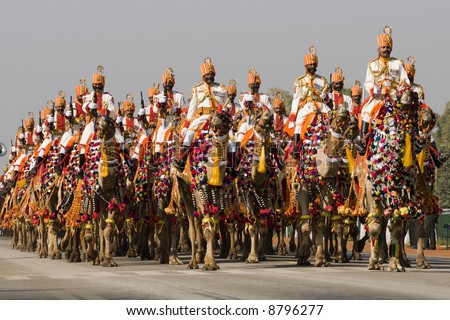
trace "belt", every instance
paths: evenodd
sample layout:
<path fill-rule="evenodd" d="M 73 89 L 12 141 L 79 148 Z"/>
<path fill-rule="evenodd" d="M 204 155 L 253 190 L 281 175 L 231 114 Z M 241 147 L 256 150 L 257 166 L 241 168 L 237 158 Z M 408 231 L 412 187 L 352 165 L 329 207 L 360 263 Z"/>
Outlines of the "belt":
<path fill-rule="evenodd" d="M 322 99 L 319 97 L 313 96 L 309 96 L 306 98 L 306 102 L 322 102 Z"/>
<path fill-rule="evenodd" d="M 208 115 L 214 112 L 215 110 L 214 108 L 210 107 L 201 107 L 197 109 L 197 113 L 195 114 L 200 115 Z"/>

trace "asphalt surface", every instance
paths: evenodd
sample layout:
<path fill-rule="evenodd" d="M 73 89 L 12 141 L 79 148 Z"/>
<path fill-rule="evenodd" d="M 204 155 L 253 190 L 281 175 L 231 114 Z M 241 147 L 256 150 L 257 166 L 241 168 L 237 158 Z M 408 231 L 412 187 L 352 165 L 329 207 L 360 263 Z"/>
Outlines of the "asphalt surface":
<path fill-rule="evenodd" d="M 220 270 L 212 271 L 192 270 L 187 270 L 188 254 L 179 255 L 186 264 L 174 266 L 160 264 L 154 261 L 141 261 L 137 258 L 116 257 L 117 267 L 108 267 L 94 266 L 88 263 L 69 263 L 64 260 L 39 259 L 35 252 L 21 252 L 10 247 L 10 238 L 0 237 L 0 300 L 173 300 L 214 300 L 218 299 L 231 300 L 303 300 L 357 300 L 437 300 L 450 298 L 450 257 L 429 257 L 432 269 L 418 270 L 413 267 L 402 273 L 387 272 L 387 264 L 382 271 L 367 271 L 368 253 L 363 253 L 363 260 L 342 264 L 332 263 L 332 267 L 297 266 L 295 257 L 268 256 L 267 261 L 254 264 L 218 259 Z M 415 261 L 414 256 L 410 256 L 411 261 Z"/>

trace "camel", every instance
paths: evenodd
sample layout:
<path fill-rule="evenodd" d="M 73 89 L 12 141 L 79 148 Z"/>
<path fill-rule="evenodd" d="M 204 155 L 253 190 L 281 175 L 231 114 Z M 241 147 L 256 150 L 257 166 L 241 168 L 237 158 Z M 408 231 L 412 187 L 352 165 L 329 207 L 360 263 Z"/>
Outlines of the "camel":
<path fill-rule="evenodd" d="M 296 188 L 298 205 L 301 213 L 298 232 L 300 243 L 297 254 L 299 265 L 309 265 L 308 258 L 310 257 L 312 243 L 310 236 L 313 226 L 315 229 L 315 266 L 330 266 L 326 256 L 328 249 L 327 244 L 332 221 L 337 220 L 339 216 L 333 214 L 341 199 L 335 187 L 335 179 L 340 169 L 344 166 L 345 144 L 345 135 L 350 119 L 349 113 L 343 105 L 335 110 L 330 120 L 326 114 L 317 112 L 313 124 L 306 133 L 301 146 L 297 177 L 298 181 Z"/>
<path fill-rule="evenodd" d="M 384 117 L 380 124 L 376 125 L 373 131 L 372 141 L 367 152 L 368 161 L 366 187 L 372 191 L 366 193 L 368 214 L 366 220 L 371 241 L 371 256 L 369 260 L 369 270 L 382 270 L 382 263 L 385 254 L 382 245 L 385 241 L 384 232 L 385 226 L 388 222 L 391 236 L 391 242 L 389 246 L 389 253 L 390 257 L 388 270 L 401 272 L 405 271 L 405 267 L 403 241 L 405 233 L 405 222 L 415 216 L 420 210 L 415 200 L 416 179 L 416 172 L 414 164 L 414 140 L 417 135 L 417 100 L 412 99 L 411 91 L 407 88 L 401 92 L 401 96 L 398 102 L 386 101 L 382 111 Z"/>
<path fill-rule="evenodd" d="M 206 244 L 206 251 L 204 255 L 204 265 L 201 270 L 212 271 L 220 269 L 214 257 L 214 244 L 220 217 L 228 216 L 232 214 L 231 210 L 233 203 L 230 194 L 232 187 L 231 169 L 227 167 L 229 142 L 228 133 L 231 127 L 231 119 L 229 114 L 221 112 L 215 112 L 209 119 L 209 124 L 199 128 L 193 143 L 193 149 L 189 156 L 188 163 L 181 174 L 175 167 L 171 169 L 172 175 L 178 179 L 179 192 L 184 203 L 189 223 L 189 234 L 193 254 L 187 268 L 192 269 L 199 268 L 198 263 L 202 260 L 203 252 L 203 238 Z M 203 236 L 202 240 L 200 230 Z"/>
<path fill-rule="evenodd" d="M 249 130 L 245 135 L 241 143 L 241 159 L 239 166 L 237 178 L 238 194 L 241 208 L 246 214 L 247 223 L 246 228 L 251 240 L 250 251 L 246 260 L 247 263 L 257 263 L 266 259 L 264 247 L 266 236 L 272 240 L 272 234 L 268 234 L 269 228 L 269 224 L 273 224 L 277 191 L 277 183 L 275 175 L 275 162 L 273 153 L 275 150 L 270 134 L 273 129 L 273 117 L 269 111 L 265 111 L 264 113 L 257 116 L 254 127 Z M 272 246 L 271 240 L 268 245 Z"/>

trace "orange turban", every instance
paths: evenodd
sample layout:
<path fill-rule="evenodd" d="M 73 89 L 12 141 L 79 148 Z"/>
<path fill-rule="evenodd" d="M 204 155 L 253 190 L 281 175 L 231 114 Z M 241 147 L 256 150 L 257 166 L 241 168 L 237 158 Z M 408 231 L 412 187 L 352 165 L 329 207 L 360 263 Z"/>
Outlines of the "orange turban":
<path fill-rule="evenodd" d="M 92 79 L 92 84 L 96 84 L 101 83 L 103 86 L 105 83 L 105 78 L 102 74 L 94 73 Z"/>
<path fill-rule="evenodd" d="M 313 64 L 318 64 L 318 60 L 316 47 L 314 46 L 310 46 L 309 51 L 310 53 L 304 55 L 304 65 Z"/>
<path fill-rule="evenodd" d="M 415 75 L 415 66 L 411 64 L 405 64 L 404 66 L 406 71 L 408 75 L 409 76 L 414 77 Z"/>
<path fill-rule="evenodd" d="M 236 95 L 237 94 L 236 81 L 234 80 L 230 80 L 229 82 L 229 86 L 227 86 L 227 91 L 228 95 L 232 95 L 232 94 Z"/>
<path fill-rule="evenodd" d="M 393 42 L 391 34 L 392 33 L 392 29 L 390 26 L 386 26 L 384 29 L 384 33 L 379 35 L 378 35 L 377 39 L 378 47 L 389 46 L 392 50 L 393 44 Z"/>
<path fill-rule="evenodd" d="M 135 105 L 133 101 L 124 101 L 123 103 L 123 107 L 124 111 L 133 110 L 134 112 L 135 108 Z"/>
<path fill-rule="evenodd" d="M 175 84 L 174 74 L 172 69 L 170 68 L 168 68 L 162 75 L 162 83 L 169 82 L 169 81 Z"/>
<path fill-rule="evenodd" d="M 84 94 L 88 92 L 87 83 L 85 79 L 80 79 L 80 84 L 75 87 L 76 96 L 83 96 Z"/>
<path fill-rule="evenodd" d="M 148 90 L 148 97 L 152 97 L 158 94 L 159 94 L 159 84 L 156 82 L 154 82 L 152 88 L 151 86 Z"/>
<path fill-rule="evenodd" d="M 65 106 L 66 104 L 66 100 L 62 97 L 57 97 L 55 100 L 55 105 L 56 107 Z"/>
<path fill-rule="evenodd" d="M 101 66 L 100 65 L 97 69 L 99 73 L 94 73 L 92 77 L 92 84 L 96 84 L 101 83 L 104 87 L 105 81 L 105 77 L 103 76 L 104 68 Z"/>
<path fill-rule="evenodd" d="M 284 108 L 284 101 L 280 98 L 274 98 L 273 101 L 273 106 L 276 107 L 280 106 L 280 107 Z"/>
<path fill-rule="evenodd" d="M 333 72 L 331 81 L 334 82 L 340 82 L 344 81 L 344 77 L 342 71 L 342 69 L 338 67 L 337 69 L 336 67 L 334 74 Z"/>
<path fill-rule="evenodd" d="M 214 66 L 213 67 L 211 58 L 205 58 L 203 63 L 200 68 L 201 70 L 202 77 L 206 74 L 211 72 L 215 75 L 216 74 Z"/>
<path fill-rule="evenodd" d="M 76 96 L 81 96 L 88 92 L 88 88 L 82 85 L 77 85 L 75 89 L 76 92 Z"/>
<path fill-rule="evenodd" d="M 64 107 L 66 105 L 65 94 L 63 90 L 59 91 L 58 95 L 55 99 L 55 106 L 58 107 Z"/>
<path fill-rule="evenodd" d="M 48 115 L 51 115 L 52 111 L 53 110 L 46 106 L 45 106 L 41 112 L 41 117 L 42 121 L 45 121 Z"/>
<path fill-rule="evenodd" d="M 248 79 L 248 84 L 257 83 L 261 84 L 261 80 L 259 75 L 256 70 L 256 69 L 253 68 L 249 70 Z"/>
<path fill-rule="evenodd" d="M 29 117 L 30 118 L 26 118 L 24 121 L 24 126 L 26 127 L 30 127 L 28 126 L 32 125 L 34 126 L 34 122 L 35 122 L 34 118 L 34 114 L 31 112 L 28 113 Z"/>
<path fill-rule="evenodd" d="M 352 96 L 362 95 L 362 88 L 360 86 L 356 85 L 351 88 Z"/>

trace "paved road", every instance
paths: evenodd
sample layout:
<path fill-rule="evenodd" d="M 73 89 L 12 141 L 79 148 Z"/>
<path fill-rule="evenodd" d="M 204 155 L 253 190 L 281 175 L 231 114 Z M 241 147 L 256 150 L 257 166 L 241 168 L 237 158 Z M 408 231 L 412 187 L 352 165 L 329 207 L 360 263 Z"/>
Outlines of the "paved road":
<path fill-rule="evenodd" d="M 74 299 L 103 300 L 117 299 L 122 300 L 151 300 L 162 299 L 166 300 L 239 299 L 277 300 L 292 299 L 296 300 L 359 299 L 448 299 L 450 295 L 450 258 L 440 257 L 429 258 L 433 269 L 425 270 L 408 269 L 406 273 L 391 273 L 387 271 L 368 271 L 366 254 L 363 261 L 344 264 L 335 264 L 328 268 L 300 267 L 296 265 L 296 259 L 291 256 L 285 257 L 269 256 L 267 261 L 256 264 L 249 264 L 219 259 L 220 270 L 213 272 L 206 272 L 199 270 L 187 270 L 186 265 L 178 266 L 162 265 L 156 262 L 142 262 L 137 259 L 115 258 L 120 266 L 113 268 L 106 268 L 85 263 L 68 263 L 64 260 L 39 259 L 36 254 L 10 249 L 10 238 L 0 237 L 0 299 L 45 300 L 61 299 L 70 300 Z M 181 255 L 182 260 L 187 263 L 188 255 Z"/>

